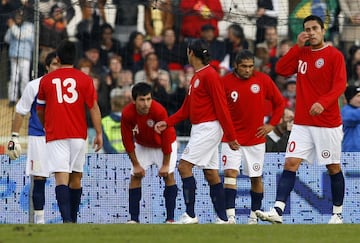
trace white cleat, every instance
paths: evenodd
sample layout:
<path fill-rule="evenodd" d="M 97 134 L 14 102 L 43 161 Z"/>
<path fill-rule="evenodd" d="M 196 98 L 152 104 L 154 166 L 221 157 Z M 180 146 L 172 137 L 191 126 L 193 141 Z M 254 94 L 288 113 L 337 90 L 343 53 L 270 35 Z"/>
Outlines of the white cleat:
<path fill-rule="evenodd" d="M 249 217 L 248 219 L 248 223 L 249 225 L 253 225 L 258 224 L 258 218 Z"/>
<path fill-rule="evenodd" d="M 235 216 L 228 216 L 228 224 L 236 224 L 236 221 Z"/>
<path fill-rule="evenodd" d="M 328 223 L 329 224 L 343 224 L 343 218 L 341 214 L 333 214 Z"/>
<path fill-rule="evenodd" d="M 134 220 L 130 220 L 125 223 L 127 224 L 138 224 L 140 223 Z"/>
<path fill-rule="evenodd" d="M 274 208 L 271 208 L 270 211 L 266 212 L 264 212 L 260 210 L 258 210 L 255 212 L 257 217 L 263 221 L 267 221 L 274 224 L 282 224 L 282 216 L 280 216 Z"/>
<path fill-rule="evenodd" d="M 197 217 L 191 218 L 193 217 L 191 217 L 185 212 L 180 218 L 179 220 L 174 222 L 174 224 L 198 224 L 199 222 Z"/>
<path fill-rule="evenodd" d="M 215 224 L 229 224 L 229 221 L 225 221 L 221 219 L 218 217 L 217 217 L 214 223 Z"/>

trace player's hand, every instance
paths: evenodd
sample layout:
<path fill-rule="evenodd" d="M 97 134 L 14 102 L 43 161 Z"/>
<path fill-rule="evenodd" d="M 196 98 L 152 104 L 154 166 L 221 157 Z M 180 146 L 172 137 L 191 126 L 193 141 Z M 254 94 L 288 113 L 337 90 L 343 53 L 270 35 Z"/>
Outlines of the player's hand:
<path fill-rule="evenodd" d="M 264 124 L 264 125 L 259 127 L 256 134 L 256 137 L 264 137 L 274 129 L 274 126 L 273 126 L 269 124 Z"/>
<path fill-rule="evenodd" d="M 310 109 L 309 113 L 310 113 L 311 116 L 316 116 L 320 114 L 324 111 L 324 107 L 319 103 L 317 102 L 315 103 L 314 103 Z"/>
<path fill-rule="evenodd" d="M 11 160 L 15 160 L 20 156 L 21 152 L 21 145 L 19 143 L 19 139 L 18 135 L 12 135 L 12 136 L 9 142 L 8 141 L 8 146 L 7 153 Z"/>
<path fill-rule="evenodd" d="M 310 40 L 310 35 L 304 31 L 300 33 L 299 32 L 297 39 L 297 44 L 300 48 L 306 45 L 305 44 L 305 43 Z"/>
<path fill-rule="evenodd" d="M 229 147 L 233 150 L 237 150 L 240 149 L 240 145 L 237 140 L 232 141 L 228 142 Z"/>
<path fill-rule="evenodd" d="M 102 148 L 103 144 L 102 134 L 100 134 L 102 133 L 98 134 L 94 137 L 93 146 L 94 151 L 97 152 Z"/>
<path fill-rule="evenodd" d="M 169 170 L 169 165 L 162 165 L 159 171 L 159 174 L 157 174 L 161 177 L 165 177 L 164 178 L 168 176 L 169 172 L 168 174 Z"/>
<path fill-rule="evenodd" d="M 133 168 L 133 173 L 135 177 L 137 177 L 141 178 L 145 176 L 145 170 L 139 165 L 135 166 Z"/>
<path fill-rule="evenodd" d="M 167 123 L 164 121 L 160 121 L 156 123 L 154 127 L 155 132 L 159 133 L 159 134 L 167 128 Z"/>

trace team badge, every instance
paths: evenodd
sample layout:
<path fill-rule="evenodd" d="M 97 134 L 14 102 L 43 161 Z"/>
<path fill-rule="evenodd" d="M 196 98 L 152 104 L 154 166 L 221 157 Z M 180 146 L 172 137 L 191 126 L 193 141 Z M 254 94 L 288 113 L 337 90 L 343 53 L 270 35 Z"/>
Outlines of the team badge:
<path fill-rule="evenodd" d="M 324 59 L 322 58 L 318 58 L 320 59 L 316 60 L 315 65 L 317 69 L 318 67 L 318 69 L 324 66 Z"/>
<path fill-rule="evenodd" d="M 322 157 L 325 158 L 329 158 L 331 153 L 330 152 L 329 150 L 323 150 L 321 154 Z"/>
<path fill-rule="evenodd" d="M 252 84 L 250 88 L 251 92 L 255 94 L 260 92 L 260 86 L 257 84 Z"/>
<path fill-rule="evenodd" d="M 150 119 L 148 120 L 147 121 L 147 125 L 150 127 L 154 127 L 155 122 L 153 121 L 155 120 Z"/>
<path fill-rule="evenodd" d="M 194 82 L 194 88 L 197 88 L 199 85 L 200 84 L 200 80 L 198 79 L 197 78 Z"/>
<path fill-rule="evenodd" d="M 258 163 L 254 163 L 253 166 L 253 170 L 255 171 L 259 171 L 261 167 L 262 166 Z"/>

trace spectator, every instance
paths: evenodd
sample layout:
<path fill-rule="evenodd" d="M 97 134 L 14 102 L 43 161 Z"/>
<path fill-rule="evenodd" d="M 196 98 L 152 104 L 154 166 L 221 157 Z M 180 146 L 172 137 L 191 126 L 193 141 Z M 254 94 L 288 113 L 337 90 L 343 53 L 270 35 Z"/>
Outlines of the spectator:
<path fill-rule="evenodd" d="M 7 23 L 8 19 L 12 17 L 13 12 L 21 7 L 21 1 L 19 0 L 4 0 L 0 2 L 0 40 L 4 40 L 4 37 L 8 28 L 8 27 Z M 2 51 L 4 47 L 7 47 L 7 43 L 0 41 L 0 51 Z"/>
<path fill-rule="evenodd" d="M 112 0 L 112 2 L 116 7 L 115 28 L 115 32 L 114 37 L 120 41 L 123 46 L 127 44 L 129 40 L 129 36 L 133 33 L 137 31 L 138 13 L 138 6 L 143 5 L 148 1 L 144 0 Z M 127 57 L 122 56 L 126 59 Z"/>
<path fill-rule="evenodd" d="M 345 52 L 349 51 L 351 46 L 355 44 L 360 45 L 360 0 L 341 0 L 343 1 L 339 1 L 340 5 L 340 8 L 344 15 L 345 15 L 343 28 L 340 37 L 341 35 L 341 40 L 343 44 L 343 48 Z"/>
<path fill-rule="evenodd" d="M 264 55 L 265 56 L 259 59 L 263 59 L 263 63 L 262 64 L 260 70 L 268 74 L 274 80 L 276 76 L 275 69 L 275 65 L 278 59 L 279 54 L 278 45 L 279 40 L 278 38 L 276 26 L 267 26 L 269 27 L 265 27 L 264 34 L 264 42 L 258 43 L 256 46 L 255 53 L 260 48 L 261 48 L 265 51 Z"/>
<path fill-rule="evenodd" d="M 280 122 L 275 127 L 266 137 L 266 152 L 285 152 L 286 150 L 287 145 L 292 126 L 293 125 L 294 113 L 293 111 L 285 107 L 284 112 L 284 113 Z"/>
<path fill-rule="evenodd" d="M 113 33 L 114 31 L 111 25 L 107 23 L 104 23 L 100 28 L 101 35 L 100 44 L 100 56 L 101 64 L 106 67 L 109 63 L 108 64 L 109 58 L 113 55 L 120 55 L 121 51 L 121 43 L 113 37 Z"/>
<path fill-rule="evenodd" d="M 201 26 L 207 24 L 211 24 L 215 29 L 215 37 L 218 37 L 219 33 L 218 26 L 218 21 L 222 19 L 224 15 L 221 4 L 219 0 L 181 0 L 179 7 L 183 14 L 181 29 L 181 33 L 183 37 L 191 39 L 196 38 L 200 38 Z"/>
<path fill-rule="evenodd" d="M 226 47 L 224 42 L 219 40 L 215 37 L 215 29 L 212 25 L 208 24 L 201 26 L 201 30 L 200 37 L 208 43 L 211 56 L 212 60 L 209 65 L 211 65 L 217 69 L 219 69 L 220 63 L 224 58 L 226 54 Z"/>
<path fill-rule="evenodd" d="M 278 23 L 277 16 L 278 18 L 277 0 L 274 1 L 270 0 L 258 0 L 258 7 L 256 13 L 257 20 L 256 21 L 256 36 L 255 45 L 264 41 L 265 39 L 265 31 L 266 27 L 271 26 L 275 27 L 276 28 Z"/>
<path fill-rule="evenodd" d="M 236 56 L 238 52 L 244 49 L 248 49 L 249 46 L 244 34 L 243 29 L 240 25 L 236 24 L 233 24 L 228 27 L 227 32 L 228 32 L 227 37 L 225 40 L 226 48 L 226 57 L 221 64 L 221 66 L 222 66 L 228 70 L 231 70 Z"/>
<path fill-rule="evenodd" d="M 285 89 L 282 93 L 283 96 L 285 100 L 285 107 L 289 109 L 294 111 L 295 110 L 296 100 L 296 75 L 292 75 L 286 79 Z"/>
<path fill-rule="evenodd" d="M 84 43 L 85 44 L 83 48 L 84 52 L 84 57 L 90 61 L 92 65 L 91 70 L 91 72 L 96 74 L 99 75 L 102 80 L 104 80 L 107 72 L 106 67 L 101 63 L 100 56 L 100 46 L 97 41 L 93 40 L 94 41 L 89 40 L 91 41 Z"/>
<path fill-rule="evenodd" d="M 342 109 L 341 113 L 343 122 L 344 137 L 342 143 L 342 152 L 360 152 L 360 144 L 358 140 L 360 135 L 360 87 L 358 86 L 351 85 L 346 88 L 345 95 L 347 103 Z"/>
<path fill-rule="evenodd" d="M 160 68 L 159 60 L 157 54 L 154 52 L 150 52 L 145 56 L 145 60 L 144 67 L 143 69 L 136 72 L 135 75 L 134 79 L 134 83 L 145 82 L 153 86 L 155 80 L 158 79 L 159 72 L 168 72 L 165 70 Z"/>
<path fill-rule="evenodd" d="M 90 60 L 86 58 L 81 58 L 78 62 L 76 66 L 76 68 L 88 75 L 90 75 L 92 70 L 92 64 Z"/>
<path fill-rule="evenodd" d="M 144 10 L 145 14 L 144 19 L 145 30 L 147 39 L 151 40 L 152 43 L 160 43 L 162 40 L 163 32 L 165 29 L 174 28 L 174 19 L 172 5 L 171 0 L 160 0 L 162 1 L 152 0 L 154 1 L 149 1 L 150 3 L 146 5 Z"/>
<path fill-rule="evenodd" d="M 147 40 L 143 42 L 141 46 L 141 58 L 134 66 L 132 70 L 134 73 L 135 74 L 140 70 L 144 69 L 145 61 L 146 56 L 150 53 L 155 53 L 155 49 L 153 44 L 151 41 Z M 165 70 L 167 70 L 167 64 L 163 61 L 160 59 L 158 59 L 160 67 Z"/>
<path fill-rule="evenodd" d="M 357 61 L 358 62 L 360 62 L 360 46 L 354 45 L 352 46 L 351 46 L 348 52 L 348 57 L 346 60 L 346 64 L 348 83 L 350 82 L 351 85 L 351 81 L 356 79 L 357 78 L 356 73 L 356 69 L 355 69 Z"/>
<path fill-rule="evenodd" d="M 123 59 L 123 65 L 124 69 L 127 69 L 133 71 L 135 68 L 136 63 L 138 63 L 141 59 L 141 48 L 144 41 L 144 36 L 141 32 L 133 31 L 128 38 L 128 42 L 127 43 L 122 49 L 121 55 Z"/>
<path fill-rule="evenodd" d="M 75 10 L 73 6 L 73 4 L 71 0 L 52 0 L 44 1 L 40 0 L 42 1 L 38 1 L 38 7 L 40 12 L 41 18 L 47 18 L 51 17 L 51 11 L 52 7 L 56 5 L 62 9 L 66 24 L 70 22 L 73 18 L 75 15 Z M 28 9 L 34 11 L 34 6 L 35 0 L 26 0 L 24 4 L 25 5 L 26 5 Z M 33 13 L 31 13 L 31 20 L 33 20 Z"/>
<path fill-rule="evenodd" d="M 10 83 L 9 81 L 8 91 L 9 107 L 15 106 L 19 91 L 19 85 L 20 87 L 20 94 L 22 94 L 26 86 L 30 79 L 30 69 L 34 44 L 34 28 L 33 24 L 23 20 L 25 19 L 24 13 L 21 9 L 15 12 L 13 17 L 8 19 L 7 23 L 9 27 L 4 37 L 4 41 L 9 44 L 9 57 L 11 66 Z"/>
<path fill-rule="evenodd" d="M 132 78 L 128 79 L 126 78 L 124 74 L 125 70 L 122 69 L 122 59 L 120 56 L 114 55 L 109 58 L 108 64 L 109 62 L 108 68 L 109 70 L 106 77 L 106 84 L 110 89 L 110 90 L 116 87 L 123 87 L 130 86 L 134 83 L 133 82 Z"/>
<path fill-rule="evenodd" d="M 117 153 L 124 153 L 125 149 L 122 141 L 121 130 L 121 125 L 120 121 L 121 117 L 121 113 L 123 109 L 131 100 L 131 90 L 128 86 L 123 88 L 116 88 L 112 89 L 110 93 L 111 113 L 103 118 L 101 122 L 102 124 L 103 138 L 103 148 L 104 152 L 112 154 Z"/>
<path fill-rule="evenodd" d="M 44 62 L 46 57 L 49 52 L 53 52 L 61 41 L 67 38 L 67 29 L 66 31 L 67 24 L 66 20 L 64 16 L 64 10 L 56 4 L 51 7 L 49 16 L 42 19 L 40 27 L 39 46 L 39 52 L 40 50 L 39 59 L 39 72 L 41 76 L 45 71 L 44 67 L 45 67 Z"/>
<path fill-rule="evenodd" d="M 179 81 L 178 77 L 179 73 L 187 62 L 186 49 L 186 43 L 185 43 L 177 38 L 174 29 L 169 28 L 164 30 L 163 35 L 162 41 L 154 46 L 157 54 L 160 59 L 160 62 L 165 64 L 170 73 L 172 81 L 177 85 Z"/>

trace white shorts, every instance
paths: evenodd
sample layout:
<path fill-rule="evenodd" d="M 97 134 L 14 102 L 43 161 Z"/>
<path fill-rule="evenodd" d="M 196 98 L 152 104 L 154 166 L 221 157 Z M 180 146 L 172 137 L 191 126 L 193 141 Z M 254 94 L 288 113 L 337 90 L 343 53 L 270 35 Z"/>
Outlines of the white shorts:
<path fill-rule="evenodd" d="M 151 165 L 155 164 L 159 169 L 162 167 L 163 161 L 163 152 L 161 148 L 156 148 L 146 147 L 139 144 L 135 143 L 135 153 L 138 160 L 141 166 L 144 170 L 147 170 Z M 169 172 L 167 173 L 173 173 L 175 169 L 177 160 L 177 143 L 178 142 L 174 141 L 171 146 L 172 146 L 172 151 L 170 157 Z M 133 175 L 133 167 L 131 163 L 131 175 Z"/>
<path fill-rule="evenodd" d="M 46 144 L 47 155 L 47 159 L 49 164 L 49 169 L 50 173 L 59 172 L 65 172 L 69 173 L 76 172 L 83 172 L 83 167 L 85 163 L 86 140 L 79 138 L 75 138 L 71 139 L 64 139 L 51 141 Z"/>
<path fill-rule="evenodd" d="M 294 124 L 291 131 L 286 151 L 285 158 L 289 157 L 300 158 L 307 162 L 312 163 L 316 161 L 319 165 L 336 164 L 340 164 L 341 149 L 341 145 L 343 136 L 342 125 L 338 127 L 332 128 L 319 127 L 299 125 Z"/>
<path fill-rule="evenodd" d="M 46 145 L 45 136 L 29 136 L 28 139 L 27 157 L 26 168 L 26 175 L 46 177 L 50 176 L 49 170 L 48 163 L 46 159 Z"/>
<path fill-rule="evenodd" d="M 186 147 L 183 152 L 181 159 L 189 162 L 203 169 L 219 169 L 219 146 L 221 139 L 223 135 L 223 131 L 219 122 L 217 121 L 211 121 L 198 124 L 192 125 L 191 131 L 190 138 Z"/>
<path fill-rule="evenodd" d="M 239 168 L 242 164 L 243 174 L 252 177 L 257 177 L 262 176 L 263 170 L 265 150 L 265 143 L 263 143 L 251 146 L 241 146 L 240 149 L 235 151 L 231 149 L 227 143 L 222 143 L 221 152 L 223 166 L 223 170 L 231 169 L 239 171 Z"/>

